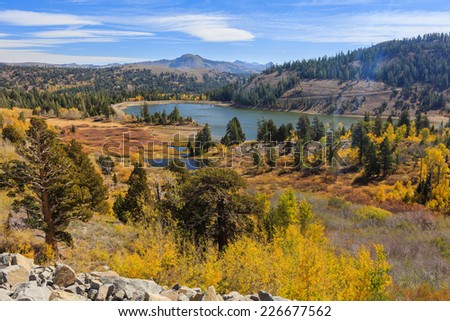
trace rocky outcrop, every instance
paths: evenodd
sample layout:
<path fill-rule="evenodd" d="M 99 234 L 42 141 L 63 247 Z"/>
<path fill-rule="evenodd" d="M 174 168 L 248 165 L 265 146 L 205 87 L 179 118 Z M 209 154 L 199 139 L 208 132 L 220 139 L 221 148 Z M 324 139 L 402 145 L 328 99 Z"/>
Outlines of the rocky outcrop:
<path fill-rule="evenodd" d="M 122 277 L 114 271 L 83 273 L 78 274 L 69 266 L 57 263 L 56 267 L 48 266 L 47 267 L 35 265 L 32 260 L 21 255 L 4 253 L 0 255 L 0 301 L 9 301 L 13 300 L 22 301 L 278 301 L 286 299 L 274 296 L 264 291 L 260 291 L 256 294 L 243 295 L 235 291 L 225 294 L 218 294 L 214 286 L 210 286 L 204 291 L 198 288 L 191 288 L 177 284 L 170 288 L 161 286 L 152 280 L 133 279 Z"/>

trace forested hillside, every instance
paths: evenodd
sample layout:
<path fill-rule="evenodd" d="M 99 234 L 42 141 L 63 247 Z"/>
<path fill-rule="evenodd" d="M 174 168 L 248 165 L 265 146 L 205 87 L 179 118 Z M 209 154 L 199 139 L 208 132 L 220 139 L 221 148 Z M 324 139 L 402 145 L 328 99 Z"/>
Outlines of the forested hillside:
<path fill-rule="evenodd" d="M 319 112 L 334 113 L 353 113 L 358 112 L 366 97 L 377 96 L 373 101 L 368 101 L 368 109 L 361 109 L 361 114 L 368 110 L 375 114 L 398 114 L 404 109 L 417 109 L 421 111 L 437 110 L 445 111 L 448 94 L 450 67 L 450 34 L 430 34 L 416 38 L 388 41 L 371 47 L 338 54 L 332 57 L 324 57 L 316 59 L 293 61 L 270 67 L 259 76 L 255 77 L 243 86 L 236 84 L 226 86 L 211 95 L 216 99 L 228 99 L 247 106 L 289 108 L 308 110 L 319 104 L 322 108 Z M 322 85 L 326 82 L 325 90 L 314 90 Z M 360 89 L 354 87 L 360 85 Z"/>
<path fill-rule="evenodd" d="M 192 72 L 186 71 L 175 71 L 162 68 L 156 69 L 125 67 L 95 68 L 74 68 L 0 65 L 0 107 L 38 108 L 43 112 L 59 115 L 62 108 L 69 109 L 74 108 L 78 110 L 84 115 L 90 116 L 103 114 L 107 116 L 111 113 L 110 104 L 138 97 L 149 100 L 182 99 L 201 99 L 201 95 L 206 91 L 225 85 L 228 81 L 238 79 L 235 75 L 204 70 Z"/>

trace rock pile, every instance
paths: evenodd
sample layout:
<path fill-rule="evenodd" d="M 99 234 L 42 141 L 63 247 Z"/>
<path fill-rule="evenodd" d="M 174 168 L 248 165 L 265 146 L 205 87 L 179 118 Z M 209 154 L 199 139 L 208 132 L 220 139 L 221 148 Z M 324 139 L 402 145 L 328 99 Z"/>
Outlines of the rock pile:
<path fill-rule="evenodd" d="M 191 288 L 177 284 L 170 288 L 164 287 L 157 284 L 152 280 L 131 279 L 119 276 L 115 271 L 83 273 L 77 273 L 69 266 L 57 263 L 56 267 L 50 266 L 45 267 L 35 265 L 31 259 L 26 258 L 19 254 L 0 253 L 0 301 L 8 301 L 12 300 L 23 301 L 146 301 L 285 301 L 280 297 L 274 296 L 264 291 L 260 291 L 256 294 L 244 295 L 234 291 L 227 294 L 218 294 L 213 286 L 208 287 L 204 292 L 199 288 Z"/>

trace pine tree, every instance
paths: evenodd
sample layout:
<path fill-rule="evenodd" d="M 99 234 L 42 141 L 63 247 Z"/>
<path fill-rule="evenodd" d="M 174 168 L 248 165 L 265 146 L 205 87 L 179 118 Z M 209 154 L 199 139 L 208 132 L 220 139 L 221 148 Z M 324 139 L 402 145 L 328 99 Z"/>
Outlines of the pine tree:
<path fill-rule="evenodd" d="M 313 140 L 318 141 L 324 136 L 325 136 L 325 127 L 322 121 L 321 122 L 317 116 L 316 115 L 313 119 L 312 124 Z"/>
<path fill-rule="evenodd" d="M 299 140 L 303 142 L 303 143 L 311 141 L 312 135 L 312 130 L 309 119 L 306 115 L 301 115 L 298 120 L 297 124 L 296 125 L 296 132 Z"/>
<path fill-rule="evenodd" d="M 83 210 L 87 211 L 86 216 L 94 212 L 103 213 L 103 214 L 107 212 L 108 208 L 106 201 L 108 194 L 107 187 L 104 185 L 102 177 L 95 169 L 87 154 L 84 153 L 82 145 L 74 140 L 71 140 L 68 144 L 64 146 L 67 155 L 74 165 L 73 174 L 75 178 L 75 182 L 80 191 L 81 196 L 86 199 L 82 201 L 87 205 Z"/>
<path fill-rule="evenodd" d="M 359 160 L 359 164 L 362 164 L 363 157 L 365 148 L 369 142 L 369 139 L 367 135 L 367 130 L 365 126 L 361 123 L 358 123 L 354 126 L 352 126 L 352 147 L 357 147 L 358 149 Z"/>
<path fill-rule="evenodd" d="M 365 172 L 365 176 L 369 178 L 374 176 L 378 176 L 380 173 L 380 166 L 377 155 L 376 150 L 375 144 L 371 142 L 368 146 L 367 149 L 366 153 Z"/>
<path fill-rule="evenodd" d="M 383 129 L 383 122 L 380 115 L 378 115 L 375 119 L 373 129 L 374 134 L 379 137 L 382 135 Z"/>
<path fill-rule="evenodd" d="M 403 125 L 406 125 L 407 129 L 407 132 L 409 132 L 410 122 L 409 113 L 407 109 L 404 109 L 400 115 L 399 120 L 397 126 L 400 127 Z"/>
<path fill-rule="evenodd" d="M 55 259 L 59 258 L 58 242 L 63 242 L 72 245 L 72 237 L 66 230 L 70 222 L 74 220 L 88 221 L 94 212 L 100 208 L 100 203 L 105 200 L 100 176 L 93 171 L 87 156 L 78 150 L 77 159 L 66 153 L 67 149 L 72 150 L 72 148 L 64 146 L 57 137 L 56 133 L 48 128 L 44 120 L 33 117 L 30 121 L 30 126 L 26 133 L 25 143 L 16 145 L 16 151 L 22 159 L 3 164 L 3 172 L 1 181 L 6 182 L 10 190 L 10 196 L 16 198 L 14 203 L 16 207 L 22 207 L 27 211 L 28 221 L 32 227 L 44 231 L 45 235 L 45 242 L 52 248 Z M 84 182 L 88 175 L 95 176 Z M 89 171 L 81 177 L 81 171 Z"/>
<path fill-rule="evenodd" d="M 210 128 L 208 123 L 206 123 L 203 129 L 199 131 L 197 135 L 196 135 L 194 151 L 194 155 L 201 155 L 204 153 L 208 152 L 211 147 L 214 146 L 214 142 L 213 142 Z"/>
<path fill-rule="evenodd" d="M 141 107 L 141 117 L 144 122 L 148 123 L 150 122 L 150 118 L 149 107 L 147 104 L 143 104 Z"/>
<path fill-rule="evenodd" d="M 247 215 L 240 215 L 250 212 L 250 208 L 252 201 L 240 194 L 241 189 L 245 187 L 246 183 L 238 173 L 232 170 L 223 168 L 205 168 L 197 171 L 195 175 L 192 175 L 183 188 L 183 197 L 185 205 L 181 210 L 177 212 L 177 216 L 183 226 L 185 231 L 190 231 L 197 241 L 203 241 L 211 239 L 217 244 L 219 252 L 223 252 L 229 243 L 247 222 Z"/>
<path fill-rule="evenodd" d="M 234 118 L 229 121 L 227 125 L 226 132 L 225 136 L 221 139 L 221 143 L 225 145 L 235 144 L 239 144 L 245 141 L 245 134 L 244 134 L 239 121 L 235 116 Z"/>
<path fill-rule="evenodd" d="M 171 124 L 175 124 L 179 123 L 182 119 L 182 117 L 180 115 L 179 110 L 177 106 L 175 106 L 173 110 L 169 115 L 168 117 L 169 121 Z"/>
<path fill-rule="evenodd" d="M 117 198 L 113 208 L 118 219 L 124 223 L 132 222 L 147 225 L 152 221 L 154 213 L 150 210 L 154 202 L 147 181 L 145 169 L 136 163 L 132 172 L 127 182 L 129 186 L 125 198 L 122 200 Z"/>
<path fill-rule="evenodd" d="M 386 136 L 380 145 L 380 165 L 383 176 L 386 176 L 392 173 L 393 167 L 393 161 L 391 145 L 388 138 Z"/>

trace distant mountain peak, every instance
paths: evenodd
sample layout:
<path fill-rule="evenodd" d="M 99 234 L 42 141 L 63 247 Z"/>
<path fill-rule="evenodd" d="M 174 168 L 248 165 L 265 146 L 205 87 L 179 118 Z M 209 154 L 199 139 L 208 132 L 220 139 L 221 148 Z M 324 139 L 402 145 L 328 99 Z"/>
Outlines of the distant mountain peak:
<path fill-rule="evenodd" d="M 177 58 L 170 60 L 167 59 L 155 61 L 149 61 L 138 63 L 138 65 L 161 66 L 177 69 L 208 69 L 222 72 L 226 72 L 236 74 L 246 74 L 259 73 L 263 71 L 268 67 L 272 66 L 272 62 L 264 65 L 256 63 L 248 63 L 243 61 L 237 60 L 235 62 L 217 61 L 206 59 L 197 54 L 187 53 Z"/>

